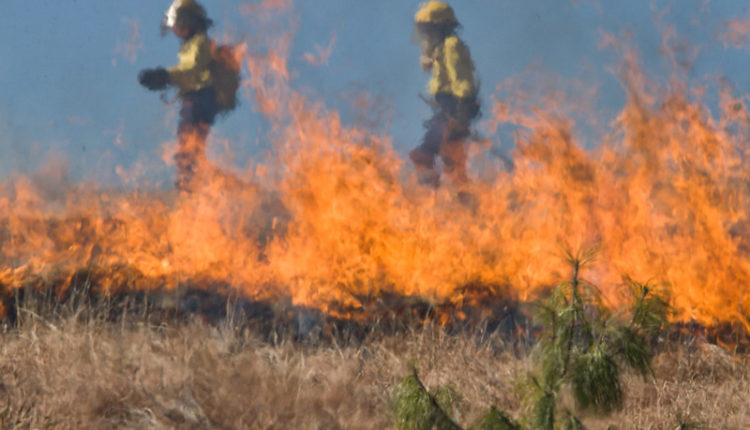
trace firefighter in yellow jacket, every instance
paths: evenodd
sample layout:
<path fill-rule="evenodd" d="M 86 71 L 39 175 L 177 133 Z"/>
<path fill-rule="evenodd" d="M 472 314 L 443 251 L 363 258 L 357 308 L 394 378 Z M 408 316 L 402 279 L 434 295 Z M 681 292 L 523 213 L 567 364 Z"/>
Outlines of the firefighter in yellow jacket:
<path fill-rule="evenodd" d="M 440 156 L 443 163 L 443 172 L 459 185 L 467 182 L 465 140 L 470 134 L 470 126 L 472 121 L 479 116 L 478 90 L 474 74 L 474 65 L 468 48 L 456 34 L 459 24 L 451 7 L 442 1 L 430 1 L 422 4 L 415 16 L 416 33 L 422 50 L 420 59 L 423 70 L 433 72 L 428 85 L 428 92 L 434 98 L 427 100 L 434 110 L 433 117 L 424 124 L 427 129 L 421 144 L 409 154 L 416 168 L 421 182 L 435 187 L 439 185 L 439 175 L 436 169 L 436 156 Z"/>
<path fill-rule="evenodd" d="M 205 144 L 210 128 L 219 112 L 211 69 L 211 42 L 206 33 L 212 22 L 207 16 L 204 8 L 194 0 L 175 0 L 167 11 L 162 24 L 163 33 L 170 29 L 181 41 L 181 46 L 178 54 L 179 62 L 176 66 L 166 69 L 160 68 L 145 70 L 140 73 L 139 80 L 142 85 L 151 90 L 162 90 L 168 85 L 176 86 L 182 103 L 178 128 L 178 148 L 175 158 L 177 169 L 177 178 L 176 185 L 178 189 L 190 191 L 195 186 L 196 176 L 205 163 Z"/>

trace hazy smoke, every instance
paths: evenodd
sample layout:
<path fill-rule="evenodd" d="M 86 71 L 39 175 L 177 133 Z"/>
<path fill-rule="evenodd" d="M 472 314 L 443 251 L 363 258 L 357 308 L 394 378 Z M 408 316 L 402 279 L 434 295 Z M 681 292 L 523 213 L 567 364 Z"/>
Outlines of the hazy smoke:
<path fill-rule="evenodd" d="M 309 63 L 316 66 L 327 65 L 334 46 L 336 42 L 336 35 L 334 34 L 328 44 L 325 48 L 320 45 L 315 44 L 315 53 L 308 52 L 303 55 L 303 59 Z"/>
<path fill-rule="evenodd" d="M 723 43 L 725 47 L 730 47 L 749 49 L 750 47 L 750 12 L 745 16 L 723 21 L 724 28 L 720 35 L 720 39 Z"/>
<path fill-rule="evenodd" d="M 128 29 L 128 36 L 124 42 L 118 39 L 114 52 L 116 56 L 112 60 L 112 65 L 117 66 L 117 56 L 121 57 L 132 64 L 137 60 L 138 53 L 144 49 L 144 42 L 139 29 L 139 22 L 135 19 L 123 18 L 122 23 L 126 25 Z"/>

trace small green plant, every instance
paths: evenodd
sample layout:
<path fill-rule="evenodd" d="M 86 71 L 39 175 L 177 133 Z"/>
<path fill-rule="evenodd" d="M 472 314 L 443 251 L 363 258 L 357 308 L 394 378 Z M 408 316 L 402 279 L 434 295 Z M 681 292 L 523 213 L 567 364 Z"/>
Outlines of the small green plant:
<path fill-rule="evenodd" d="M 572 270 L 571 278 L 557 286 L 548 299 L 540 305 L 537 316 L 542 327 L 542 333 L 534 355 L 538 370 L 529 377 L 528 392 L 532 413 L 528 423 L 535 430 L 551 430 L 555 428 L 583 429 L 582 423 L 576 414 L 586 411 L 605 415 L 622 406 L 623 393 L 620 381 L 620 371 L 627 366 L 645 377 L 651 373 L 652 341 L 665 323 L 669 307 L 667 298 L 659 288 L 625 278 L 634 297 L 629 312 L 611 313 L 602 300 L 598 289 L 582 277 L 581 271 L 594 260 L 597 250 L 591 250 L 565 253 Z M 574 405 L 566 405 L 561 394 L 566 390 L 572 394 Z"/>
<path fill-rule="evenodd" d="M 523 428 L 508 415 L 492 406 L 480 419 L 476 424 L 469 428 L 469 430 L 520 430 Z"/>
<path fill-rule="evenodd" d="M 530 412 L 521 425 L 503 412 L 491 407 L 470 430 L 518 430 L 525 428 L 536 430 L 581 430 L 585 428 L 579 416 L 581 412 L 607 414 L 622 407 L 623 397 L 620 375 L 623 368 L 630 368 L 644 377 L 652 374 L 651 362 L 654 354 L 652 345 L 666 321 L 669 310 L 669 302 L 662 289 L 647 283 L 643 284 L 625 277 L 633 297 L 630 308 L 614 313 L 606 306 L 597 287 L 583 278 L 581 271 L 595 259 L 597 249 L 566 251 L 565 256 L 572 270 L 570 279 L 559 284 L 545 301 L 539 305 L 536 316 L 541 327 L 541 334 L 532 356 L 535 361 L 535 369 L 525 385 Z M 397 428 L 403 430 L 462 429 L 451 417 L 454 395 L 439 394 L 441 389 L 431 393 L 426 389 L 414 371 L 397 386 L 393 393 L 393 408 Z M 565 401 L 570 396 L 573 402 Z"/>
<path fill-rule="evenodd" d="M 439 389 L 432 393 L 425 388 L 415 371 L 402 380 L 395 389 L 392 395 L 394 419 L 399 430 L 428 430 L 432 429 L 443 430 L 458 430 L 462 429 L 452 419 L 450 415 L 455 397 L 449 393 L 456 391 L 449 389 Z"/>
<path fill-rule="evenodd" d="M 415 371 L 398 384 L 392 394 L 392 406 L 396 427 L 401 430 L 459 430 L 463 428 L 453 420 L 452 413 L 454 406 L 460 399 L 460 395 L 450 386 L 441 386 L 429 391 L 423 384 Z M 520 426 L 509 416 L 493 407 L 491 407 L 476 423 L 467 429 L 472 430 L 521 430 Z"/>

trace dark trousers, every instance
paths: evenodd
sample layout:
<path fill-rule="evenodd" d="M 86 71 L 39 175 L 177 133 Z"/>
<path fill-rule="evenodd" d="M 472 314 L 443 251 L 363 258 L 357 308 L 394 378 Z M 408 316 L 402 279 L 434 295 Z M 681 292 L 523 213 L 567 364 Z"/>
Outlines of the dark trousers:
<path fill-rule="evenodd" d="M 177 173 L 176 187 L 181 190 L 192 191 L 196 185 L 196 179 L 206 160 L 205 145 L 209 132 L 218 112 L 215 93 L 211 86 L 200 90 L 188 92 L 181 96 L 182 104 L 179 114 L 180 118 L 178 126 L 178 147 L 175 157 Z"/>
<path fill-rule="evenodd" d="M 467 158 L 464 142 L 469 135 L 471 122 L 479 115 L 479 107 L 476 97 L 460 98 L 446 94 L 439 94 L 435 97 L 433 117 L 425 123 L 426 132 L 420 145 L 410 152 L 410 158 L 414 164 L 421 182 L 435 187 L 439 185 L 439 175 L 436 169 L 436 156 L 440 156 L 443 163 L 443 172 L 458 184 L 468 182 L 466 171 L 466 162 Z"/>

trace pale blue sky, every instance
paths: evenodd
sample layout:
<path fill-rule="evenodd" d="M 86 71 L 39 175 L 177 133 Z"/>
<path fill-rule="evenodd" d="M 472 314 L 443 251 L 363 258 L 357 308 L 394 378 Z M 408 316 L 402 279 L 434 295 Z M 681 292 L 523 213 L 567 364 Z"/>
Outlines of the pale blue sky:
<path fill-rule="evenodd" d="M 171 168 L 157 163 L 161 144 L 174 136 L 174 127 L 166 125 L 168 109 L 156 95 L 138 86 L 136 76 L 141 68 L 174 64 L 178 41 L 172 36 L 161 38 L 158 22 L 171 0 L 4 0 L 0 22 L 0 178 L 15 172 L 30 172 L 42 158 L 68 157 L 72 179 L 84 178 L 108 184 L 116 183 L 115 166 L 130 167 L 136 160 L 147 161 L 155 176 L 168 185 Z M 465 0 L 452 2 L 483 82 L 482 98 L 488 101 L 497 83 L 534 67 L 565 80 L 579 78 L 600 87 L 597 115 L 607 122 L 623 103 L 623 90 L 607 69 L 618 59 L 612 51 L 598 49 L 602 30 L 620 35 L 627 31 L 633 33 L 648 73 L 654 76 L 667 70 L 658 50 L 662 32 L 655 20 L 656 13 L 667 10 L 660 22 L 676 26 L 678 33 L 700 47 L 702 51 L 689 76 L 697 81 L 710 74 L 725 76 L 742 92 L 750 93 L 750 51 L 725 47 L 717 39 L 724 20 L 748 14 L 749 4 L 743 0 L 683 0 L 661 1 L 581 0 L 575 3 L 565 0 Z M 333 108 L 346 110 L 352 92 L 364 91 L 381 98 L 393 119 L 387 128 L 398 150 L 404 154 L 419 141 L 429 110 L 418 98 L 427 78 L 418 66 L 418 47 L 412 43 L 412 17 L 420 1 L 296 0 L 295 9 L 301 24 L 294 40 L 290 66 L 295 76 L 291 84 Z M 217 135 L 228 138 L 240 165 L 269 146 L 264 136 L 265 122 L 252 109 L 252 101 L 248 101 L 214 128 Z M 241 1 L 207 0 L 203 3 L 216 24 L 213 34 L 238 21 L 231 17 Z M 334 34 L 337 39 L 327 65 L 313 66 L 301 59 L 304 53 L 328 44 Z M 131 21 L 138 24 L 143 45 L 133 60 L 117 49 L 129 39 Z M 343 112 L 344 121 L 353 121 L 353 116 Z"/>

